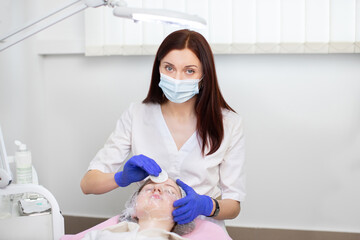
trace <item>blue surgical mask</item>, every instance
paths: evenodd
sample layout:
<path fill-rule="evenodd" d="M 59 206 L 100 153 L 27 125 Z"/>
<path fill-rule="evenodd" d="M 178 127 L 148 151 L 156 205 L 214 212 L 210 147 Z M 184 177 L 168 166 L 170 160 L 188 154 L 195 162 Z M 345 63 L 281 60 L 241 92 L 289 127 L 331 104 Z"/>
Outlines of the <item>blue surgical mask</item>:
<path fill-rule="evenodd" d="M 183 103 L 187 101 L 197 94 L 199 93 L 199 83 L 202 79 L 196 79 L 178 80 L 170 77 L 164 74 L 160 73 L 160 78 L 159 87 L 160 87 L 167 98 L 169 100 L 175 103 Z"/>

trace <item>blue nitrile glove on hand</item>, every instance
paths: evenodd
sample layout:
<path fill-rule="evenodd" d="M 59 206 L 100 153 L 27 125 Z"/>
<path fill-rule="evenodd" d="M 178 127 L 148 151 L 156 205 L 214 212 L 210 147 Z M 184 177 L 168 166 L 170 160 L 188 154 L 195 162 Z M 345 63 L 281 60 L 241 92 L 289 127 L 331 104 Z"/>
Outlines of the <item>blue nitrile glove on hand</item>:
<path fill-rule="evenodd" d="M 185 224 L 190 222 L 194 220 L 198 215 L 210 216 L 213 208 L 213 201 L 209 196 L 197 194 L 192 188 L 177 178 L 176 182 L 187 194 L 185 197 L 175 201 L 173 205 L 176 209 L 172 212 L 175 223 L 176 222 L 179 224 Z"/>
<path fill-rule="evenodd" d="M 148 176 L 151 175 L 158 176 L 159 174 L 162 170 L 158 164 L 152 159 L 147 157 L 144 155 L 136 155 L 132 157 L 125 163 L 123 171 L 115 173 L 114 178 L 116 183 L 121 187 L 125 187 L 134 182 L 136 182 L 140 181 L 144 179 Z"/>

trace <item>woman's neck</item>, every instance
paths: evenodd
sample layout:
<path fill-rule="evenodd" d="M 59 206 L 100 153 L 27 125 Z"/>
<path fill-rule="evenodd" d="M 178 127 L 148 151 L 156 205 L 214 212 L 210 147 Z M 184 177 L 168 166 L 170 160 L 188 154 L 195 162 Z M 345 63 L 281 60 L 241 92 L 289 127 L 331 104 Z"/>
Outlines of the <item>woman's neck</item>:
<path fill-rule="evenodd" d="M 178 104 L 179 103 L 174 103 L 170 101 L 168 101 L 161 106 L 163 114 L 176 118 L 187 118 L 185 119 L 196 117 L 195 108 L 195 103 L 196 99 L 194 96 L 193 98 L 184 103 Z"/>
<path fill-rule="evenodd" d="M 152 228 L 162 229 L 166 231 L 170 232 L 174 225 L 174 223 L 171 219 L 167 220 L 146 219 L 139 219 L 139 221 L 138 223 L 140 227 L 140 231 L 147 229 L 154 229 Z"/>

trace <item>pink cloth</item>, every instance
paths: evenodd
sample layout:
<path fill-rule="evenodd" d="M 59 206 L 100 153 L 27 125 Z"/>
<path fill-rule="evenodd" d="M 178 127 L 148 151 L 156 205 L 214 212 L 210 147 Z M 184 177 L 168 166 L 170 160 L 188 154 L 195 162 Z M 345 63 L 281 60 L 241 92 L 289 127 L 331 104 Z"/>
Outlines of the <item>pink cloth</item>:
<path fill-rule="evenodd" d="M 92 230 L 98 229 L 102 229 L 112 225 L 114 225 L 118 223 L 118 219 L 119 215 L 117 215 L 99 224 L 94 226 L 94 227 L 88 229 L 75 235 L 65 235 L 59 240 L 76 240 L 80 239 L 84 237 L 86 233 Z"/>
<path fill-rule="evenodd" d="M 196 226 L 194 230 L 189 234 L 183 235 L 183 237 L 188 238 L 192 240 L 205 240 L 203 239 L 210 240 L 231 240 L 230 236 L 218 225 L 212 222 L 211 222 L 197 218 L 195 221 Z"/>
<path fill-rule="evenodd" d="M 199 219 L 195 220 L 196 227 L 191 233 L 183 236 L 183 237 L 188 238 L 192 240 L 232 240 L 228 235 L 221 227 L 214 223 Z M 109 226 L 114 225 L 118 223 L 118 215 L 117 215 L 93 227 L 86 230 L 75 235 L 64 235 L 60 240 L 78 240 L 84 237 L 86 233 L 92 230 L 105 228 Z"/>

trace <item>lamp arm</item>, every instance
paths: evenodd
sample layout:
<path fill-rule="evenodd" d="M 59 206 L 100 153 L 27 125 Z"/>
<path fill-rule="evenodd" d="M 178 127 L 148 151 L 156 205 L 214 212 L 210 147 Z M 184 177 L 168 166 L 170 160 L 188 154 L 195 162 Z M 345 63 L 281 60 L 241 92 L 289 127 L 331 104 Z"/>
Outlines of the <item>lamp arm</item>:
<path fill-rule="evenodd" d="M 96 7 L 106 5 L 108 1 L 102 0 L 73 0 L 65 5 L 55 10 L 39 19 L 32 22 L 5 36 L 0 39 L 0 43 L 4 43 L 0 45 L 0 52 L 14 45 L 35 34 L 73 15 L 84 10 L 89 7 Z M 3 41 L 18 34 L 27 30 L 28 30 L 24 35 L 17 39 L 9 42 Z M 46 20 L 47 22 L 46 24 L 40 25 L 41 22 Z"/>
<path fill-rule="evenodd" d="M 78 2 L 83 1 L 81 0 L 73 0 L 73 1 L 62 7 L 58 9 L 57 9 L 43 17 L 38 19 L 33 22 L 29 23 L 26 25 L 22 27 L 7 35 L 3 36 L 0 40 L 0 42 L 5 40 L 10 37 L 32 26 L 52 16 L 77 3 Z"/>
<path fill-rule="evenodd" d="M 0 39 L 0 52 L 12 46 L 37 33 L 71 16 L 89 7 L 93 8 L 106 5 L 110 7 L 114 8 L 114 15 L 124 18 L 129 18 L 135 21 L 154 21 L 175 24 L 183 26 L 197 26 L 201 28 L 206 25 L 206 21 L 204 19 L 197 16 L 169 10 L 159 9 L 150 9 L 128 8 L 127 9 L 125 0 L 72 0 L 68 4 L 35 21 L 30 23 L 19 29 L 1 38 Z M 11 37 L 12 39 L 6 40 Z M 21 33 L 21 36 L 17 35 Z"/>

